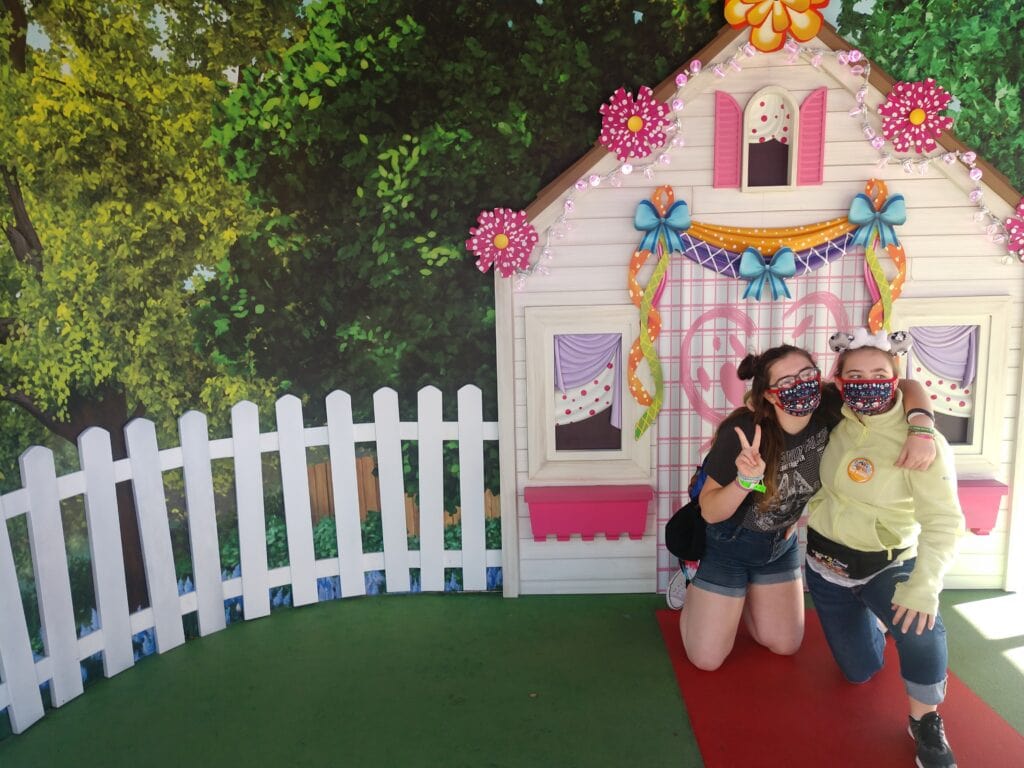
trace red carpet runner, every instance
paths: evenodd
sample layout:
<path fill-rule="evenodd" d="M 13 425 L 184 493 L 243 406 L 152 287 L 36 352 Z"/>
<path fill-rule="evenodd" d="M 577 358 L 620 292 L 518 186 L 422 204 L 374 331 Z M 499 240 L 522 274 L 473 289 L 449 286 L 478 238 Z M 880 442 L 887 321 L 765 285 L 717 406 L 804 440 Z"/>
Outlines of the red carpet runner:
<path fill-rule="evenodd" d="M 780 657 L 760 647 L 742 630 L 730 657 L 719 670 L 709 673 L 697 669 L 686 659 L 678 629 L 678 611 L 660 610 L 657 617 L 705 764 L 709 768 L 734 768 L 741 766 L 800 768 L 804 766 L 910 768 L 914 765 L 914 744 L 907 732 L 906 699 L 893 642 L 887 642 L 885 667 L 871 682 L 858 686 L 845 682 L 835 664 L 814 611 L 808 611 L 805 637 L 800 651 L 793 657 Z M 1024 738 L 957 678 L 950 673 L 946 702 L 939 708 L 946 724 L 946 733 L 961 768 L 983 768 L 998 766 L 1024 766 Z"/>

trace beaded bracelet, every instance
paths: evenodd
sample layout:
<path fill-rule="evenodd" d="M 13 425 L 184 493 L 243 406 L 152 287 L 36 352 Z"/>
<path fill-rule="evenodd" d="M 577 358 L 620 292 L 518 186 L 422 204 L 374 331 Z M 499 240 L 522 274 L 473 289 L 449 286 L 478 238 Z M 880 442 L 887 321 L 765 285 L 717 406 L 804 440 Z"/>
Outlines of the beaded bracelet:
<path fill-rule="evenodd" d="M 908 432 L 911 434 L 919 434 L 934 435 L 935 431 L 934 427 L 921 425 L 908 425 Z"/>

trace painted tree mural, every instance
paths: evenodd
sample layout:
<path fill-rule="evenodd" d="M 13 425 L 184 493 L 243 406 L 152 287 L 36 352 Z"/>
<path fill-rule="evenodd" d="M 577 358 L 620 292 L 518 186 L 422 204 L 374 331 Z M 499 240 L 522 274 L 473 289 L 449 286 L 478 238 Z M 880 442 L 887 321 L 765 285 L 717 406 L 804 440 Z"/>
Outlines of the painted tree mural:
<path fill-rule="evenodd" d="M 0 180 L 4 182 L 0 218 L 8 246 L 0 251 L 0 396 L 54 434 L 73 442 L 85 427 L 99 425 L 111 432 L 116 459 L 124 455 L 122 426 L 142 413 L 167 426 L 191 406 L 219 412 L 241 397 L 265 397 L 267 385 L 246 372 L 244 361 L 221 362 L 198 353 L 193 315 L 211 300 L 195 273 L 222 263 L 239 234 L 257 226 L 258 213 L 243 205 L 241 188 L 231 184 L 206 144 L 221 71 L 230 64 L 249 63 L 257 53 L 289 43 L 280 35 L 291 16 L 254 2 L 228 13 L 220 4 L 75 2 L 27 3 L 5 0 L 0 26 Z M 122 528 L 135 605 L 142 603 L 136 521 L 127 491 L 120 498 Z M 40 48 L 26 45 L 31 24 L 44 41 Z M 186 291 L 183 282 L 191 276 L 196 288 Z"/>
<path fill-rule="evenodd" d="M 489 419 L 496 416 L 492 290 L 462 246 L 477 211 L 500 205 L 522 207 L 598 138 L 598 107 L 614 89 L 658 82 L 708 42 L 723 23 L 721 2 L 679 0 L 497 3 L 487 0 L 387 0 L 294 2 L 275 0 L 1 0 L 0 5 L 0 411 L 0 489 L 18 486 L 17 456 L 29 444 L 73 441 L 86 426 L 102 425 L 120 446 L 122 424 L 135 415 L 151 417 L 172 444 L 176 417 L 198 407 L 222 424 L 232 403 L 245 397 L 264 403 L 287 391 L 304 397 L 315 420 L 325 393 L 336 387 L 352 392 L 359 420 L 369 417 L 370 393 L 383 385 L 397 388 L 410 415 L 418 387 L 435 383 L 449 395 L 468 381 L 484 387 Z M 839 31 L 899 79 L 938 76 L 960 100 L 956 131 L 1023 187 L 1022 58 L 1014 34 L 1024 21 L 1019 4 L 1008 0 L 982 4 L 880 0 L 872 5 L 843 3 Z M 131 569 L 134 513 L 125 494 L 121 511 Z"/>

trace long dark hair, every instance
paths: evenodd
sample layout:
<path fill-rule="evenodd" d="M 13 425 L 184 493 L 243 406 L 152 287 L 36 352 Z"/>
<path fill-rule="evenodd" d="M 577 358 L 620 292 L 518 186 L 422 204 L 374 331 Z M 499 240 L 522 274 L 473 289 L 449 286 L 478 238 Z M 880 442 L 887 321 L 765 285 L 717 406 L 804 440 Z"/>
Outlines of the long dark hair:
<path fill-rule="evenodd" d="M 755 425 L 761 426 L 761 441 L 759 451 L 766 464 L 764 482 L 766 489 L 758 505 L 760 510 L 766 509 L 778 493 L 778 477 L 779 465 L 785 442 L 785 435 L 777 419 L 774 405 L 764 397 L 771 383 L 769 375 L 772 364 L 793 353 L 804 356 L 811 365 L 816 365 L 814 358 L 804 349 L 790 345 L 781 345 L 769 349 L 758 355 L 748 354 L 740 363 L 736 373 L 740 380 L 751 380 L 751 389 L 748 398 L 749 408 L 745 406 L 734 411 L 720 426 L 720 431 L 728 422 L 731 429 L 733 420 L 742 414 L 752 413 Z"/>

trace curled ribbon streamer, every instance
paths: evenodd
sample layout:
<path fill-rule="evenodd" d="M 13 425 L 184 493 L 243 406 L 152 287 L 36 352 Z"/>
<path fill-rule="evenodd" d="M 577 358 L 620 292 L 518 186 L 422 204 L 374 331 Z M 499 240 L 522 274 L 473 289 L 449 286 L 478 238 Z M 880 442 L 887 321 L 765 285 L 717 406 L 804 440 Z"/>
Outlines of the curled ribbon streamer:
<path fill-rule="evenodd" d="M 641 322 L 640 345 L 651 372 L 655 393 L 653 400 L 642 415 L 635 426 L 634 437 L 638 440 L 656 420 L 664 402 L 664 380 L 659 358 L 653 343 L 653 338 L 646 330 L 647 323 L 646 318 L 657 311 L 653 306 L 654 297 L 659 291 L 661 284 L 664 280 L 669 266 L 669 256 L 665 251 L 661 251 L 661 257 L 644 292 L 640 308 Z"/>
<path fill-rule="evenodd" d="M 888 332 L 891 315 L 892 301 L 891 288 L 880 263 L 875 247 L 877 239 L 868 244 L 865 250 L 865 262 L 881 298 L 876 302 L 876 306 L 880 305 L 883 319 L 882 325 Z M 871 328 L 876 332 L 879 328 Z"/>
<path fill-rule="evenodd" d="M 867 247 L 877 234 L 883 246 L 899 245 L 899 241 L 895 233 L 894 225 L 900 225 L 906 222 L 906 204 L 902 195 L 894 195 L 877 209 L 868 195 L 861 193 L 856 196 L 851 203 L 848 220 L 856 226 L 852 244 Z"/>
<path fill-rule="evenodd" d="M 865 260 L 864 267 L 864 277 L 867 288 L 873 303 L 880 301 L 881 295 L 874 278 L 867 260 Z"/>
<path fill-rule="evenodd" d="M 888 195 L 888 189 L 886 183 L 879 179 L 872 178 L 867 181 L 865 187 L 865 194 L 871 199 L 873 208 L 877 210 L 881 208 L 885 203 Z"/>
<path fill-rule="evenodd" d="M 641 312 L 641 335 L 650 335 L 652 343 L 660 334 L 661 324 L 660 312 L 654 306 L 660 298 L 664 285 L 657 286 L 650 312 L 642 312 L 643 298 L 646 292 L 639 284 L 637 277 L 639 270 L 645 265 L 651 251 L 634 251 L 630 264 L 628 276 L 629 294 L 632 302 Z M 642 406 L 650 406 L 654 401 L 637 375 L 637 370 L 640 362 L 644 357 L 639 336 L 631 345 L 628 361 L 628 383 L 630 391 L 635 401 Z M 664 248 L 660 251 L 664 254 Z"/>
<path fill-rule="evenodd" d="M 900 296 L 906 277 L 907 266 L 905 250 L 897 243 L 886 246 L 887 252 L 897 269 L 897 273 L 893 281 L 889 283 L 882 269 L 875 246 L 878 240 L 872 237 L 870 248 L 865 248 L 865 281 L 874 303 L 869 311 L 868 320 L 868 328 L 875 333 L 882 329 L 891 330 L 891 320 L 892 302 Z M 884 181 L 877 179 L 870 179 L 865 185 L 865 197 L 874 211 L 884 211 L 888 206 L 888 188 Z M 899 197 L 902 205 L 902 196 L 893 196 Z"/>
<path fill-rule="evenodd" d="M 882 284 L 885 288 L 885 292 L 882 293 L 883 299 L 875 303 L 869 311 L 868 326 L 871 331 L 876 332 L 883 328 L 887 331 L 891 331 L 891 302 L 900 296 L 906 278 L 907 264 L 905 250 L 900 246 L 888 246 L 887 252 L 897 268 L 897 274 L 890 285 L 882 274 Z M 891 296 L 887 307 L 884 300 L 886 292 Z"/>
<path fill-rule="evenodd" d="M 773 256 L 770 263 L 766 263 L 762 254 L 755 248 L 749 247 L 742 253 L 738 272 L 739 277 L 750 282 L 742 295 L 744 299 L 751 296 L 760 301 L 765 282 L 770 284 L 773 300 L 777 300 L 782 294 L 787 298 L 792 298 L 784 278 L 794 277 L 796 270 L 795 253 L 788 247 L 780 248 Z"/>
<path fill-rule="evenodd" d="M 663 241 L 668 252 L 682 252 L 684 248 L 679 232 L 689 229 L 691 222 L 688 206 L 684 200 L 672 203 L 665 209 L 660 210 L 650 200 L 642 200 L 635 211 L 634 224 L 635 229 L 645 232 L 637 250 L 641 251 L 645 250 L 653 252 L 658 242 Z"/>

